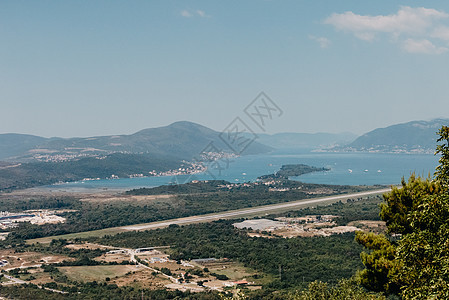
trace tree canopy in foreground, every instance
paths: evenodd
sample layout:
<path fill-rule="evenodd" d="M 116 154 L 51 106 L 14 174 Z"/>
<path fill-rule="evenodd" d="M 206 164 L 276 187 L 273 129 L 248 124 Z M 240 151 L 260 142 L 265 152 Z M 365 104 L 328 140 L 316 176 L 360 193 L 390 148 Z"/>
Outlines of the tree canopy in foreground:
<path fill-rule="evenodd" d="M 381 291 L 387 294 L 397 294 L 406 299 L 421 299 L 425 298 L 442 299 L 449 299 L 449 152 L 449 127 L 444 126 L 438 132 L 439 136 L 436 154 L 441 155 L 434 177 L 426 179 L 412 175 L 407 182 L 403 179 L 401 188 L 392 187 L 392 191 L 384 195 L 384 202 L 381 206 L 381 218 L 386 222 L 388 230 L 386 235 L 377 235 L 372 233 L 358 232 L 355 239 L 370 251 L 361 255 L 365 269 L 358 274 L 359 280 L 364 287 L 374 291 Z"/>

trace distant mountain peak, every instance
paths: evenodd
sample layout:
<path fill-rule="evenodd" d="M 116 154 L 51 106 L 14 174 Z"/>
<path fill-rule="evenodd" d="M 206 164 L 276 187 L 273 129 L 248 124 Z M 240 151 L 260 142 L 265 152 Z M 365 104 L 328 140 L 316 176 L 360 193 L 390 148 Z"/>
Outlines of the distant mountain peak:
<path fill-rule="evenodd" d="M 352 151 L 375 152 L 411 153 L 434 153 L 436 145 L 437 136 L 437 132 L 440 127 L 444 125 L 449 125 L 449 119 L 438 118 L 426 121 L 424 120 L 412 121 L 404 123 L 396 124 L 382 128 L 378 128 L 362 135 L 351 143 L 343 147 L 336 147 L 330 150 L 339 151 Z"/>
<path fill-rule="evenodd" d="M 70 160 L 90 156 L 102 156 L 114 153 L 167 155 L 179 159 L 189 160 L 196 156 L 212 142 L 226 153 L 231 151 L 220 138 L 218 132 L 197 123 L 186 121 L 180 121 L 161 127 L 144 129 L 133 134 L 124 135 L 101 136 L 82 138 L 54 139 L 48 139 L 37 137 L 30 142 L 28 136 L 15 135 L 13 140 L 7 135 L 0 135 L 0 159 L 14 158 L 13 160 L 25 161 L 29 160 L 50 161 L 54 159 Z M 254 141 L 243 154 L 265 153 L 273 149 Z"/>
<path fill-rule="evenodd" d="M 199 127 L 208 128 L 204 126 L 194 122 L 188 121 L 176 121 L 178 122 L 174 122 L 168 125 L 168 127 L 177 127 L 184 126 Z"/>
<path fill-rule="evenodd" d="M 207 127 L 200 124 L 188 121 L 178 121 L 165 126 L 156 127 L 152 128 L 147 128 L 134 133 L 134 135 L 139 134 L 145 134 L 149 132 L 153 132 L 156 130 L 172 129 L 181 130 L 188 130 L 209 131 L 213 131 L 213 130 Z"/>

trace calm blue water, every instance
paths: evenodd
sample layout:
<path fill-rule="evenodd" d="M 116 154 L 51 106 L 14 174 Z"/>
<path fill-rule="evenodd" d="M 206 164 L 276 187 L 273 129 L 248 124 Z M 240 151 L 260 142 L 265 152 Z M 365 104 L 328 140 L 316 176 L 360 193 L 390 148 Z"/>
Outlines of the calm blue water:
<path fill-rule="evenodd" d="M 221 179 L 233 182 L 240 182 L 253 181 L 259 176 L 276 172 L 283 164 L 305 164 L 318 167 L 328 167 L 331 171 L 310 173 L 293 179 L 309 183 L 350 185 L 398 184 L 403 176 L 407 178 L 413 171 L 417 174 L 427 176 L 430 171 L 432 175 L 439 159 L 433 155 L 417 154 L 392 154 L 370 153 L 316 153 L 296 150 L 298 151 L 280 152 L 264 155 L 252 155 L 232 159 L 227 166 L 223 163 L 221 173 L 217 170 L 210 171 L 214 177 L 207 173 L 190 176 L 177 176 L 133 178 L 79 182 L 48 186 L 49 189 L 62 190 L 93 189 L 131 189 L 143 187 L 152 187 L 174 183 L 182 183 L 196 179 L 201 180 Z"/>

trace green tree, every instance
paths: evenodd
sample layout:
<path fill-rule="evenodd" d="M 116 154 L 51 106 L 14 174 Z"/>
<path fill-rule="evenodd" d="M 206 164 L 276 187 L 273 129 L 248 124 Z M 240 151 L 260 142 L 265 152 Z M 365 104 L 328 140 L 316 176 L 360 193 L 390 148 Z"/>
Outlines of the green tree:
<path fill-rule="evenodd" d="M 397 249 L 396 251 L 397 243 L 392 236 L 402 236 L 413 232 L 410 214 L 418 209 L 428 196 L 440 194 L 442 190 L 438 182 L 434 181 L 429 178 L 425 179 L 416 176 L 412 174 L 407 183 L 403 177 L 401 187 L 392 187 L 391 191 L 383 195 L 384 201 L 381 205 L 381 211 L 380 216 L 382 220 L 386 221 L 388 235 L 377 235 L 372 233 L 358 232 L 356 235 L 356 241 L 371 251 L 367 252 L 362 252 L 361 259 L 365 267 L 358 275 L 360 281 L 363 286 L 374 291 L 381 291 L 391 294 L 396 294 L 400 292 L 400 288 L 402 284 L 399 279 L 392 280 L 399 270 L 401 262 L 396 259 Z"/>
<path fill-rule="evenodd" d="M 412 233 L 406 235 L 398 242 L 396 258 L 399 263 L 400 267 L 396 275 L 392 276 L 392 281 L 401 283 L 402 287 L 402 295 L 407 299 L 420 299 L 424 298 L 443 299 L 449 299 L 449 194 L 445 194 L 428 196 L 418 208 L 409 215 L 412 220 Z"/>
<path fill-rule="evenodd" d="M 429 178 L 425 179 L 416 176 L 412 174 L 407 183 L 402 177 L 402 183 L 400 188 L 392 186 L 391 192 L 384 194 L 384 203 L 381 204 L 381 211 L 380 215 L 381 219 L 385 221 L 388 229 L 388 233 L 393 234 L 406 234 L 412 232 L 411 225 L 411 219 L 409 218 L 409 214 L 417 209 L 420 204 L 424 201 L 427 196 L 432 195 L 436 195 L 441 193 L 441 186 L 437 181 L 433 181 Z"/>
<path fill-rule="evenodd" d="M 307 290 L 295 294 L 291 298 L 295 300 L 322 300 L 333 299 L 338 300 L 355 299 L 353 300 L 385 299 L 385 297 L 381 295 L 368 292 L 359 286 L 357 283 L 350 279 L 344 279 L 334 286 L 330 286 L 326 283 L 321 282 L 317 281 L 310 283 Z"/>
<path fill-rule="evenodd" d="M 386 235 L 377 235 L 370 233 L 357 233 L 356 240 L 370 251 L 361 255 L 365 269 L 359 273 L 359 279 L 363 286 L 372 290 L 390 293 L 401 293 L 405 299 L 449 299 L 449 293 L 449 140 L 449 128 L 444 126 L 439 131 L 438 145 L 436 153 L 441 155 L 434 179 L 424 179 L 412 175 L 407 183 L 403 178 L 401 188 L 392 187 L 392 191 L 384 195 L 384 202 L 381 206 L 381 218 L 386 222 L 388 230 Z"/>
<path fill-rule="evenodd" d="M 362 262 L 365 266 L 364 270 L 360 271 L 357 275 L 362 285 L 370 290 L 377 291 L 385 291 L 389 293 L 398 293 L 398 285 L 391 282 L 390 278 L 396 273 L 398 268 L 397 263 L 395 260 L 396 247 L 386 236 L 363 232 L 360 231 L 356 233 L 356 241 L 371 250 L 370 253 L 362 252 L 361 255 Z"/>
<path fill-rule="evenodd" d="M 436 169 L 435 176 L 436 178 L 447 190 L 449 186 L 449 126 L 443 126 L 438 133 L 439 137 L 437 142 L 442 144 L 437 145 L 436 154 L 440 154 L 441 156 L 439 160 L 439 164 Z"/>

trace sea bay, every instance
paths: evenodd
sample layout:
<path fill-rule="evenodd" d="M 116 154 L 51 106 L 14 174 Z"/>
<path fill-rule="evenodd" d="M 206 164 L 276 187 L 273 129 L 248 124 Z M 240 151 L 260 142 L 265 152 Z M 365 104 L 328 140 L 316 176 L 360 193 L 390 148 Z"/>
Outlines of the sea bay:
<path fill-rule="evenodd" d="M 329 168 L 330 171 L 309 173 L 298 177 L 292 177 L 291 179 L 309 183 L 348 185 L 387 185 L 400 183 L 402 177 L 408 178 L 413 172 L 422 176 L 432 175 L 438 163 L 438 157 L 428 154 L 401 154 L 379 153 L 342 153 L 312 152 L 308 150 L 301 149 L 299 150 L 279 151 L 261 155 L 250 155 L 233 158 L 228 161 L 221 161 L 219 166 L 211 167 L 209 171 L 204 173 L 188 175 L 108 179 L 82 181 L 46 186 L 45 189 L 57 191 L 99 190 L 126 190 L 144 187 L 153 187 L 163 185 L 184 183 L 193 180 L 207 180 L 218 179 L 236 183 L 240 182 L 255 181 L 259 176 L 274 173 L 284 164 L 304 164 L 312 166 Z"/>

